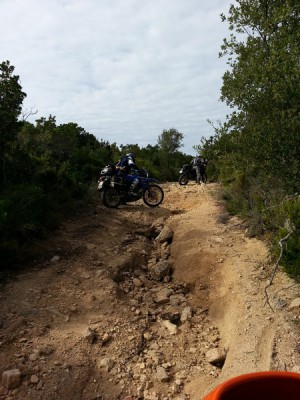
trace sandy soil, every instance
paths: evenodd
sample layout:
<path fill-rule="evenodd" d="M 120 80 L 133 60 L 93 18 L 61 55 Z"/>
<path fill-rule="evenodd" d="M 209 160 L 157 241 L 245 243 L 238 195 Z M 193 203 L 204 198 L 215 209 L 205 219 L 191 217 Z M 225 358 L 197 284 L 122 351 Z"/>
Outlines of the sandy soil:
<path fill-rule="evenodd" d="M 35 246 L 35 261 L 23 272 L 13 276 L 0 286 L 0 370 L 2 376 L 0 399 L 45 400 L 55 399 L 156 400 L 199 400 L 220 383 L 232 377 L 243 373 L 266 370 L 280 370 L 300 372 L 300 351 L 299 334 L 300 308 L 293 303 L 300 295 L 300 285 L 279 270 L 266 296 L 265 289 L 274 267 L 269 260 L 267 247 L 262 241 L 245 237 L 246 227 L 242 220 L 228 217 L 221 200 L 219 186 L 215 184 L 180 186 L 176 183 L 163 185 L 165 196 L 163 204 L 157 209 L 152 209 L 139 202 L 114 209 L 107 209 L 98 202 L 92 204 L 79 215 L 65 222 L 55 234 Z M 156 275 L 165 267 L 164 275 Z"/>

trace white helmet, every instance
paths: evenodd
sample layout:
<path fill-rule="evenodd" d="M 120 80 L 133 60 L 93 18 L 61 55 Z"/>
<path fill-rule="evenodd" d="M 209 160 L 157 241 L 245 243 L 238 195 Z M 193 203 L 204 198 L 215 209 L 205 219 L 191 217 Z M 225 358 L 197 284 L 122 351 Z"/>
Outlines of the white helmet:
<path fill-rule="evenodd" d="M 133 153 L 127 153 L 126 156 L 127 157 L 132 159 L 134 163 L 135 161 L 135 157 Z"/>

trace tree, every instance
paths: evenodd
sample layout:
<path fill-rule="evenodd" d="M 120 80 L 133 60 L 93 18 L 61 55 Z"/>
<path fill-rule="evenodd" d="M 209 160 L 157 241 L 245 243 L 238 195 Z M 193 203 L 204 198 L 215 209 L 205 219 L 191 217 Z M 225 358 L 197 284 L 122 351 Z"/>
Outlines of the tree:
<path fill-rule="evenodd" d="M 184 135 L 174 128 L 170 128 L 169 130 L 163 130 L 162 134 L 158 137 L 158 145 L 166 163 L 167 168 L 171 167 L 170 166 L 170 162 L 173 154 L 181 147 L 182 147 L 182 141 L 184 137 Z"/>
<path fill-rule="evenodd" d="M 22 90 L 22 88 L 19 82 L 19 76 L 13 75 L 14 71 L 14 67 L 10 65 L 9 61 L 0 63 L 0 160 L 1 164 L 0 179 L 0 183 L 5 183 L 6 178 L 5 167 L 5 161 L 6 153 L 9 149 L 9 147 L 16 138 L 20 125 L 18 118 L 21 112 L 22 107 L 22 103 L 26 95 Z"/>
<path fill-rule="evenodd" d="M 223 125 L 215 130 L 215 137 L 204 141 L 202 145 L 206 152 L 214 155 L 218 165 L 218 176 L 224 184 L 227 207 L 230 212 L 241 214 L 249 219 L 248 235 L 255 235 L 268 232 L 270 237 L 278 231 L 278 227 L 283 226 L 286 220 L 290 220 L 293 224 L 297 223 L 299 204 L 293 204 L 289 213 L 280 211 L 278 206 L 285 199 L 300 191 L 300 57 L 300 11 L 299 0 L 236 0 L 235 4 L 230 6 L 228 17 L 222 15 L 222 19 L 229 22 L 230 37 L 224 40 L 219 57 L 227 56 L 229 69 L 224 73 L 221 91 L 221 99 L 231 107 L 232 111 Z M 294 244 L 286 243 L 287 249 L 299 242 L 300 232 L 296 231 L 293 235 Z M 296 256 L 293 252 L 292 262 L 297 261 L 299 266 L 299 251 Z"/>
<path fill-rule="evenodd" d="M 14 67 L 10 65 L 9 61 L 0 63 L 0 149 L 5 148 L 6 143 L 15 139 L 17 134 L 17 128 L 19 127 L 18 118 L 21 113 L 23 100 L 26 95 L 22 90 L 22 88 L 19 83 L 19 76 L 13 75 Z"/>
<path fill-rule="evenodd" d="M 52 154 L 52 157 L 62 162 L 71 159 L 75 151 L 78 147 L 79 137 L 81 129 L 76 123 L 69 123 L 67 124 L 63 124 L 58 126 L 54 131 L 51 136 L 50 146 Z"/>
<path fill-rule="evenodd" d="M 225 39 L 219 56 L 228 56 L 228 64 L 232 69 L 224 74 L 221 99 L 235 110 L 231 115 L 226 125 L 227 133 L 235 132 L 239 142 L 238 149 L 241 155 L 240 159 L 251 168 L 258 164 L 266 173 L 279 175 L 283 179 L 288 175 L 294 191 L 299 189 L 300 173 L 300 71 L 299 67 L 300 53 L 300 9 L 298 0 L 277 1 L 271 0 L 237 0 L 236 5 L 231 5 L 228 17 L 222 16 L 223 21 L 228 20 L 230 31 L 236 31 L 237 35 L 231 34 L 229 40 Z"/>

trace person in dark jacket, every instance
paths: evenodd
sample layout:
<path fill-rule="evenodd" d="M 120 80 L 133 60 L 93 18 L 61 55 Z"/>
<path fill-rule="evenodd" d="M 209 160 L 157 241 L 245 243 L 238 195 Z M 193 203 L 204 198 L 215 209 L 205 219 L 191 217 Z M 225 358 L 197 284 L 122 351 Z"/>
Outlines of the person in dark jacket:
<path fill-rule="evenodd" d="M 129 184 L 129 194 L 133 194 L 135 190 L 139 183 L 139 180 L 136 175 L 132 175 L 130 172 L 133 170 L 138 170 L 138 168 L 135 163 L 135 157 L 133 153 L 128 153 L 120 159 L 120 160 L 116 165 L 116 169 L 120 172 L 118 173 L 124 180 L 124 182 Z"/>
<path fill-rule="evenodd" d="M 207 161 L 208 163 L 207 159 L 204 159 L 201 155 L 197 155 L 192 162 L 192 164 L 196 171 L 196 183 L 200 185 L 201 181 L 204 183 L 207 181 L 206 171 Z"/>

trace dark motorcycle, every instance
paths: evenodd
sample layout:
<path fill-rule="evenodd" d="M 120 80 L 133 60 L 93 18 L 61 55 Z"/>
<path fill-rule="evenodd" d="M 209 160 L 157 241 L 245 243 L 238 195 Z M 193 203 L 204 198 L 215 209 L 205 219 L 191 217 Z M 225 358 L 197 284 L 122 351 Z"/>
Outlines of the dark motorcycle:
<path fill-rule="evenodd" d="M 136 176 L 139 180 L 139 183 L 133 193 L 129 192 L 130 183 L 125 182 L 123 177 L 118 175 L 114 164 L 110 164 L 102 169 L 98 183 L 98 190 L 100 191 L 102 203 L 107 207 L 112 208 L 117 208 L 121 203 L 125 204 L 128 202 L 134 202 L 142 199 L 147 206 L 152 207 L 156 207 L 160 205 L 164 198 L 164 193 L 162 188 L 158 184 L 159 182 L 153 178 L 149 178 L 146 170 L 142 169 L 136 171 L 132 171 L 132 175 Z"/>
<path fill-rule="evenodd" d="M 179 172 L 180 174 L 178 181 L 179 184 L 182 185 L 187 185 L 190 179 L 196 182 L 196 171 L 194 167 L 190 164 L 186 164 L 184 165 L 183 165 Z M 207 179 L 205 168 L 206 167 L 200 167 L 201 178 L 202 182 L 206 183 Z"/>
<path fill-rule="evenodd" d="M 190 179 L 196 181 L 196 171 L 193 167 L 193 166 L 189 164 L 184 164 L 186 165 L 183 165 L 179 172 L 180 174 L 178 182 L 181 185 L 187 185 Z"/>

